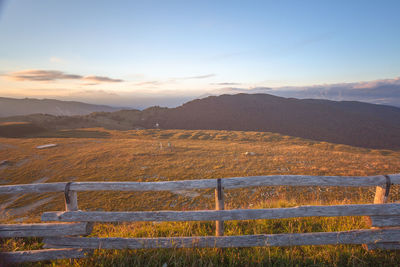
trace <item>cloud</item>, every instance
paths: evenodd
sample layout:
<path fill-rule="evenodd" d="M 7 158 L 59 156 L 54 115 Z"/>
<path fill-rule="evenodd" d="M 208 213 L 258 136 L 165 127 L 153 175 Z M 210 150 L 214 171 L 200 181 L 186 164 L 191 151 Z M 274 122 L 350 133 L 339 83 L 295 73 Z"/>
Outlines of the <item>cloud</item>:
<path fill-rule="evenodd" d="M 115 79 L 107 77 L 101 76 L 86 76 L 82 79 L 85 80 L 95 82 L 110 82 L 114 83 L 123 82 L 123 80 L 119 79 Z"/>
<path fill-rule="evenodd" d="M 340 98 L 341 97 L 358 97 L 362 98 L 379 97 L 400 97 L 400 76 L 392 79 L 381 79 L 370 81 L 365 81 L 349 83 L 326 84 L 300 87 L 292 87 L 276 88 L 276 90 L 284 92 L 296 92 L 299 94 L 307 95 L 311 96 L 315 95 Z"/>
<path fill-rule="evenodd" d="M 400 77 L 396 77 L 398 78 L 390 79 L 385 79 L 377 80 L 366 82 L 362 82 L 354 84 L 353 88 L 364 88 L 364 89 L 368 88 L 372 88 L 380 86 L 395 85 L 400 85 Z"/>
<path fill-rule="evenodd" d="M 197 79 L 204 79 L 214 77 L 217 75 L 215 74 L 204 74 L 206 75 L 193 76 L 185 77 L 173 78 L 171 79 L 182 80 Z"/>
<path fill-rule="evenodd" d="M 327 84 L 296 87 L 297 86 L 275 88 L 263 87 L 243 88 L 231 87 L 221 88 L 215 91 L 216 94 L 257 93 L 265 93 L 285 97 L 303 98 L 324 99 L 339 101 L 359 101 L 377 104 L 382 104 L 400 107 L 400 77 L 390 79 L 381 79 L 370 81 L 347 83 Z"/>
<path fill-rule="evenodd" d="M 140 86 L 155 86 L 160 85 L 166 83 L 164 82 L 155 80 L 153 81 L 145 81 L 136 83 L 133 85 Z"/>
<path fill-rule="evenodd" d="M 141 86 L 152 87 L 156 87 L 161 85 L 174 84 L 180 81 L 190 80 L 195 79 L 205 79 L 210 78 L 216 76 L 216 74 L 206 74 L 204 75 L 193 76 L 183 77 L 174 77 L 168 78 L 165 80 L 150 80 L 133 83 L 134 86 Z"/>
<path fill-rule="evenodd" d="M 30 81 L 41 82 L 61 80 L 78 80 L 94 82 L 96 83 L 123 82 L 123 80 L 119 79 L 115 79 L 107 77 L 101 76 L 84 76 L 73 74 L 68 74 L 60 71 L 54 70 L 37 70 L 34 69 L 30 70 L 23 70 L 9 73 L 2 75 L 5 77 L 17 81 Z"/>
<path fill-rule="evenodd" d="M 86 86 L 90 86 L 97 85 L 100 83 L 82 83 L 81 85 Z"/>
<path fill-rule="evenodd" d="M 210 85 L 214 85 L 225 86 L 234 86 L 239 85 L 242 83 L 228 82 L 222 82 L 220 83 L 210 83 Z"/>
<path fill-rule="evenodd" d="M 7 77 L 17 81 L 51 81 L 63 79 L 79 79 L 83 78 L 82 76 L 78 75 L 70 74 L 66 74 L 60 71 L 50 70 L 21 70 L 23 71 L 12 72 L 5 75 L 3 75 Z"/>

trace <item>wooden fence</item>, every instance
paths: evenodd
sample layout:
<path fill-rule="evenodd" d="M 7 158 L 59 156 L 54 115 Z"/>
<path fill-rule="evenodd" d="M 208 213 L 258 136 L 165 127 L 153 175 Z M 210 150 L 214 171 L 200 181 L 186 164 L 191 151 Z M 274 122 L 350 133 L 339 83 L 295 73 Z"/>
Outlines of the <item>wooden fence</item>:
<path fill-rule="evenodd" d="M 51 192 L 65 192 L 65 211 L 55 212 L 46 212 L 42 214 L 42 221 L 47 223 L 29 224 L 0 224 L 0 238 L 27 237 L 33 236 L 44 238 L 45 249 L 28 251 L 6 252 L 0 253 L 0 257 L 9 262 L 37 261 L 67 258 L 84 258 L 94 249 L 125 249 L 210 247 L 215 248 L 240 247 L 257 247 L 313 245 L 362 244 L 368 249 L 400 249 L 400 204 L 394 203 L 386 204 L 391 185 L 400 183 L 400 174 L 393 174 L 367 177 L 286 175 L 242 177 L 219 179 L 173 181 L 161 182 L 79 182 L 12 185 L 0 186 L 0 194 L 42 193 Z M 224 190 L 255 186 L 333 186 L 356 187 L 376 186 L 374 204 L 362 204 L 319 206 L 302 206 L 290 208 L 244 209 L 224 210 Z M 78 210 L 77 191 L 168 191 L 198 189 L 208 189 L 215 188 L 216 210 L 185 211 L 93 212 Z M 368 216 L 372 229 L 365 229 L 337 232 L 302 233 L 296 234 L 270 234 L 231 236 L 224 236 L 224 221 L 232 220 L 276 219 L 314 216 L 326 217 L 341 216 Z M 84 237 L 90 234 L 93 222 L 135 222 L 138 221 L 216 221 L 216 236 L 141 238 L 110 238 Z"/>

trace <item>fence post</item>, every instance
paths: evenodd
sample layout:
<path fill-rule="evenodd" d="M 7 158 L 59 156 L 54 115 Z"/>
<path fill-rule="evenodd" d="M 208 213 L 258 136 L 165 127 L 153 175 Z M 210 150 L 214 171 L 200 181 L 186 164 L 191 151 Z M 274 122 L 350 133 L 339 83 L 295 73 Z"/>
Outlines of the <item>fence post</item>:
<path fill-rule="evenodd" d="M 220 177 L 218 180 L 217 178 L 217 187 L 215 190 L 215 196 L 216 210 L 224 210 L 224 195 L 222 186 Z M 216 236 L 223 236 L 224 234 L 224 221 L 218 221 L 220 220 L 216 221 Z"/>
<path fill-rule="evenodd" d="M 68 182 L 65 187 L 64 195 L 65 197 L 65 207 L 66 211 L 77 211 L 78 209 L 77 192 L 75 191 L 70 191 L 70 188 L 71 182 Z"/>
<path fill-rule="evenodd" d="M 374 204 L 383 204 L 387 203 L 389 195 L 391 185 L 391 181 L 389 176 L 387 175 L 383 175 L 386 179 L 386 183 L 387 184 L 383 185 L 376 186 L 375 196 L 374 197 Z M 377 248 L 377 244 L 363 244 L 363 247 L 368 250 L 373 250 Z M 376 229 L 381 227 L 371 227 L 372 225 L 372 219 L 371 217 L 367 217 L 367 223 L 370 227 L 371 228 Z M 386 246 L 384 245 L 386 244 L 382 243 L 382 247 Z"/>
<path fill-rule="evenodd" d="M 374 199 L 374 204 L 383 204 L 387 203 L 390 190 L 390 184 L 391 186 L 390 179 L 387 178 L 387 182 L 385 186 L 378 186 L 376 187 L 376 191 Z"/>
<path fill-rule="evenodd" d="M 64 193 L 65 203 L 65 210 L 68 211 L 76 211 L 78 210 L 77 193 L 76 191 L 70 191 L 70 188 L 71 182 L 68 182 L 65 187 Z M 70 265 L 73 265 L 74 263 L 74 259 L 70 258 L 69 261 Z M 92 227 L 92 223 L 89 227 L 91 228 Z"/>
<path fill-rule="evenodd" d="M 382 185 L 376 186 L 376 189 L 374 199 L 374 204 L 383 204 L 387 203 L 390 190 L 391 184 L 390 178 L 386 175 L 385 176 L 386 180 L 386 184 L 384 185 Z M 367 217 L 367 223 L 370 227 L 372 224 L 372 219 L 371 217 Z"/>

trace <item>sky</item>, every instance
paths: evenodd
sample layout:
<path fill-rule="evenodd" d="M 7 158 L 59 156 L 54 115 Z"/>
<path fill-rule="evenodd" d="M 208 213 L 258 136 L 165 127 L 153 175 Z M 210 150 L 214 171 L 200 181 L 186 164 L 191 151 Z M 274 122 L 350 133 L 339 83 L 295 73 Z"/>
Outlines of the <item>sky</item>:
<path fill-rule="evenodd" d="M 51 98 L 141 108 L 152 105 L 175 106 L 194 98 L 215 94 L 239 92 L 267 92 L 290 96 L 291 91 L 301 98 L 303 92 L 310 97 L 328 97 L 333 88 L 342 87 L 334 96 L 338 100 L 348 99 L 390 104 L 400 103 L 400 1 L 337 0 L 333 1 L 292 0 L 270 1 L 187 1 L 89 1 L 20 0 L 10 1 L 0 0 L 0 96 L 20 98 Z M 369 97 L 373 86 L 373 98 Z"/>

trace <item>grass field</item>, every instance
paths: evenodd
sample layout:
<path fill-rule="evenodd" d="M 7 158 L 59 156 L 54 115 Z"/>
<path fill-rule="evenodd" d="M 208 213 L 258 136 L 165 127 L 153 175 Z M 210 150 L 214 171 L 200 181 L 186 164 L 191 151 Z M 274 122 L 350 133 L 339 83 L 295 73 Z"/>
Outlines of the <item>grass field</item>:
<path fill-rule="evenodd" d="M 355 175 L 359 176 L 400 173 L 400 151 L 375 150 L 307 140 L 270 133 L 256 132 L 163 130 L 114 131 L 94 128 L 43 133 L 27 138 L 0 138 L 0 162 L 6 159 L 7 163 L 0 166 L 0 184 L 14 184 L 40 182 L 73 181 L 158 181 L 280 174 L 328 175 Z M 225 249 L 221 252 L 213 249 L 195 249 L 120 251 L 97 250 L 91 258 L 73 261 L 76 266 L 130 266 L 134 265 L 157 266 L 272 266 L 398 266 L 400 256 L 398 252 L 383 251 L 367 252 L 360 246 L 312 246 L 280 248 Z M 263 187 L 226 191 L 225 200 L 226 208 L 287 207 L 306 204 L 373 203 L 375 188 L 297 187 Z M 124 211 L 143 210 L 197 210 L 214 208 L 214 190 L 194 190 L 171 192 L 87 192 L 78 194 L 79 209 L 86 210 Z M 278 233 L 291 233 L 346 230 L 367 228 L 363 217 L 339 217 L 274 220 L 236 221 L 226 222 L 226 235 Z M 214 235 L 214 222 L 177 222 L 173 223 L 140 223 L 96 224 L 92 236 L 140 237 Z M 0 196 L 0 222 L 38 222 L 43 211 L 64 210 L 63 193 L 52 194 L 31 194 L 20 196 Z M 41 240 L 37 238 L 1 240 L 1 251 L 23 250 L 42 247 Z M 69 265 L 69 260 L 40 263 L 36 265 Z M 390 202 L 399 200 L 399 189 L 393 186 Z M 56 142 L 57 147 L 39 150 L 37 146 Z M 256 155 L 245 155 L 253 151 Z"/>

